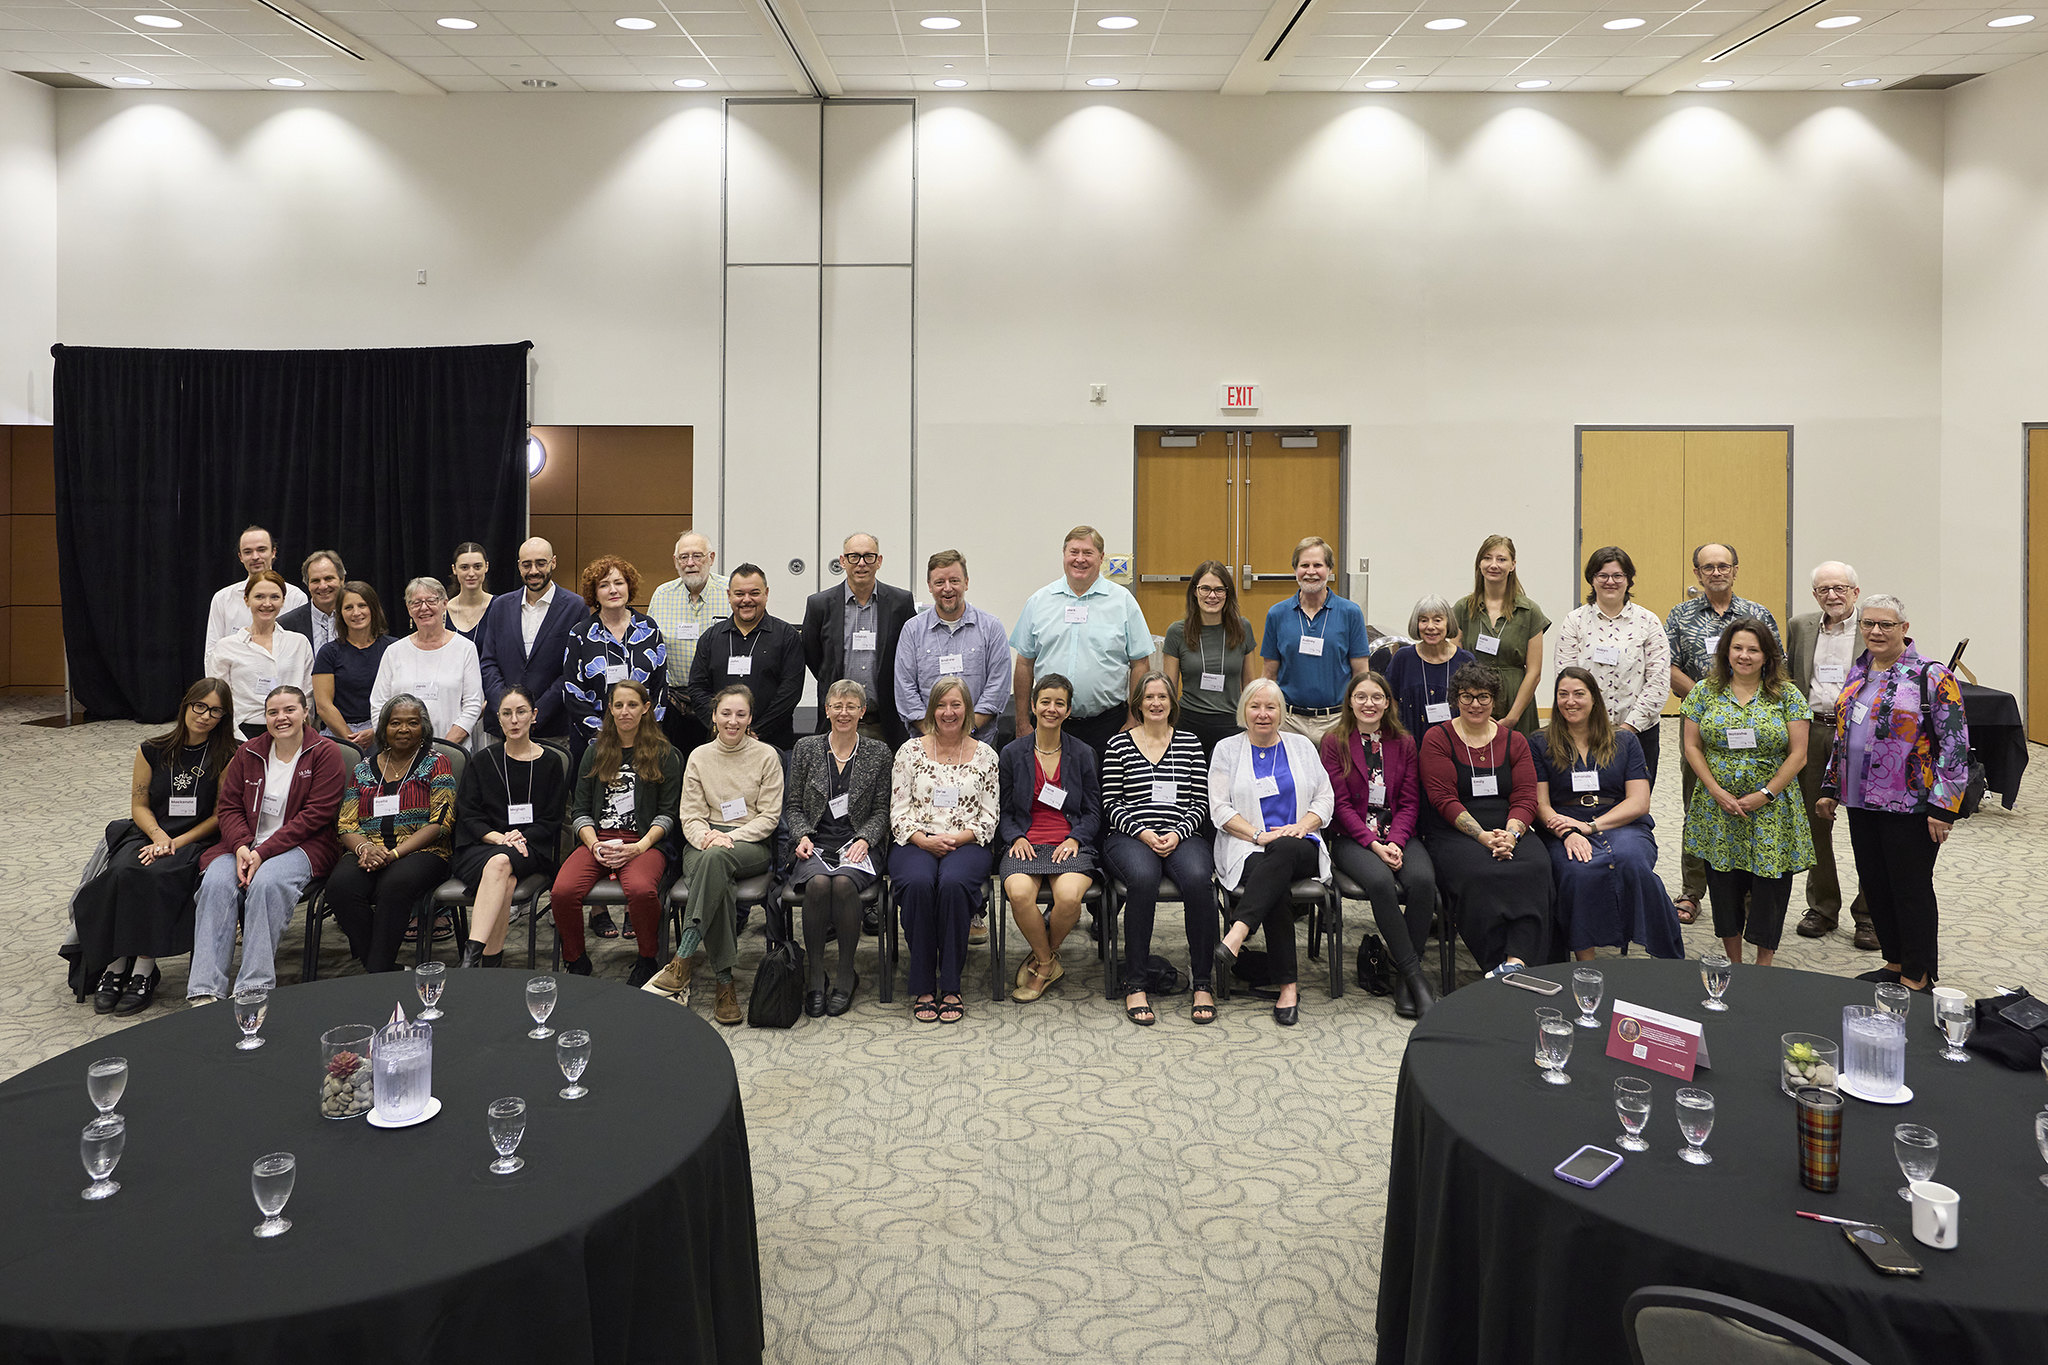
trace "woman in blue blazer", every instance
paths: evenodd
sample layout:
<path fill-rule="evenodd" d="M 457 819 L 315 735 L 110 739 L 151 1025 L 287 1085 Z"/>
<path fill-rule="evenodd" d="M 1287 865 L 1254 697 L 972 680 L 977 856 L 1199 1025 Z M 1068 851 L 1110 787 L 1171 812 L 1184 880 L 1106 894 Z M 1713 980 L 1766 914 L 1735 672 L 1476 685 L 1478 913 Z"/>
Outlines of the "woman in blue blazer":
<path fill-rule="evenodd" d="M 1097 866 L 1103 824 L 1096 756 L 1086 743 L 1062 733 L 1072 701 L 1072 684 L 1062 675 L 1047 672 L 1034 683 L 1030 700 L 1036 728 L 1012 741 L 1000 754 L 1000 810 L 996 844 L 1005 851 L 996 871 L 1016 924 L 1033 951 L 1019 970 L 1013 998 L 1021 1002 L 1036 1000 L 1063 974 L 1057 950 L 1079 920 L 1083 899 Z M 1049 880 L 1053 897 L 1049 921 L 1037 908 L 1041 887 Z"/>

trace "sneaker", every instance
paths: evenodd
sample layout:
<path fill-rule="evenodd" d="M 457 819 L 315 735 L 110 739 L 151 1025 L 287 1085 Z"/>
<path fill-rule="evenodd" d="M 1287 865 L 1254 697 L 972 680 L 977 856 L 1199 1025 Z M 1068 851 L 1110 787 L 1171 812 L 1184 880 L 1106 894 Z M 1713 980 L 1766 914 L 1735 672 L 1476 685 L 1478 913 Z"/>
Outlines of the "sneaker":
<path fill-rule="evenodd" d="M 648 956 L 639 956 L 629 974 L 627 984 L 633 988 L 640 988 L 653 978 L 659 969 L 658 959 Z"/>
<path fill-rule="evenodd" d="M 681 997 L 686 1002 L 694 969 L 692 963 L 686 958 L 676 957 L 642 983 L 639 989 L 671 997 Z"/>
<path fill-rule="evenodd" d="M 1872 925 L 1860 924 L 1855 927 L 1852 943 L 1856 949 L 1862 951 L 1879 951 L 1881 946 Z"/>
<path fill-rule="evenodd" d="M 1526 964 L 1518 962 L 1505 961 L 1485 973 L 1485 979 L 1495 979 L 1519 971 L 1526 970 Z"/>
<path fill-rule="evenodd" d="M 989 938 L 989 932 L 986 913 L 975 914 L 971 921 L 968 936 L 968 943 L 972 946 L 986 945 Z"/>
<path fill-rule="evenodd" d="M 736 987 L 734 983 L 726 982 L 718 985 L 714 1015 L 715 1021 L 724 1026 L 735 1026 L 743 1022 L 744 1014 L 737 997 Z"/>
<path fill-rule="evenodd" d="M 187 1001 L 188 1005 L 195 1007 L 218 1003 L 220 997 L 209 994 L 202 993 L 188 996 Z"/>

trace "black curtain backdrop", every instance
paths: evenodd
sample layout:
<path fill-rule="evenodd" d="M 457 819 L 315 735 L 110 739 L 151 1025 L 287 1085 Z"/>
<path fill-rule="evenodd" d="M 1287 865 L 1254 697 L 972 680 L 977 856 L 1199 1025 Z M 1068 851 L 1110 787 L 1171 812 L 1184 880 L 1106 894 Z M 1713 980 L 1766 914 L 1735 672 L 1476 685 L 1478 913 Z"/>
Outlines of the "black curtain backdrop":
<path fill-rule="evenodd" d="M 242 573 L 234 554 L 243 528 L 259 523 L 277 538 L 277 570 L 298 585 L 301 558 L 318 547 L 339 551 L 350 575 L 376 587 L 396 634 L 408 631 L 399 591 L 415 575 L 448 578 L 454 545 L 472 539 L 489 548 L 494 591 L 512 587 L 525 521 L 525 396 L 527 341 L 510 345 L 338 351 L 224 351 L 54 346 L 56 526 L 65 638 L 76 700 L 92 717 L 168 721 L 188 684 L 201 675 L 206 615 L 211 594 Z"/>

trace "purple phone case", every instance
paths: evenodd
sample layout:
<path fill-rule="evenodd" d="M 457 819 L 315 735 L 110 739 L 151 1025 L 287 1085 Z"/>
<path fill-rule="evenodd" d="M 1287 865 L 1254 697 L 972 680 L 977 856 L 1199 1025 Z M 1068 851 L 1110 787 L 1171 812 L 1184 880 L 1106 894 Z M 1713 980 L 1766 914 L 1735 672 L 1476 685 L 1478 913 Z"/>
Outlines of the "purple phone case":
<path fill-rule="evenodd" d="M 1553 1173 L 1563 1180 L 1588 1189 L 1595 1188 L 1613 1173 L 1623 1163 L 1622 1155 L 1592 1144 L 1587 1144 L 1567 1158 L 1555 1168 Z M 1591 1179 L 1583 1179 L 1567 1173 L 1564 1168 L 1589 1151 L 1613 1157 L 1611 1164 Z"/>

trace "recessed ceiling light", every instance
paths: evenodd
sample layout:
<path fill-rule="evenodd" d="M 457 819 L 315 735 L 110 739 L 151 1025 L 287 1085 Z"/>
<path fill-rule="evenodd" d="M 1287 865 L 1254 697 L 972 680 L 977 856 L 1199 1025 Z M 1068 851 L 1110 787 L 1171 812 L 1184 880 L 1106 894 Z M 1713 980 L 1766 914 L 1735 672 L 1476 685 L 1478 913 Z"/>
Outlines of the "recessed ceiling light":
<path fill-rule="evenodd" d="M 1710 80 L 1698 82 L 1696 88 L 1707 90 L 1725 89 L 1733 86 L 1736 82 L 1726 79 Z"/>
<path fill-rule="evenodd" d="M 1631 17 L 1611 20 L 1604 23 L 1602 27 L 1609 30 L 1626 30 L 1641 27 L 1646 24 L 1646 19 Z"/>
<path fill-rule="evenodd" d="M 165 29 L 175 29 L 183 26 L 183 21 L 172 17 L 150 14 L 134 16 L 134 22 L 146 26 Z"/>
<path fill-rule="evenodd" d="M 436 20 L 437 25 L 452 30 L 472 30 L 477 28 L 478 24 L 472 20 L 456 17 L 444 17 Z"/>
<path fill-rule="evenodd" d="M 1861 16 L 1833 16 L 1816 22 L 1815 27 L 1825 29 L 1830 29 L 1847 27 L 1862 22 Z"/>
<path fill-rule="evenodd" d="M 1468 21 L 1458 18 L 1441 18 L 1424 22 L 1424 27 L 1433 30 L 1452 30 L 1465 27 Z"/>
<path fill-rule="evenodd" d="M 1366 82 L 1364 88 L 1370 90 L 1388 90 L 1397 88 L 1400 82 L 1389 79 L 1377 79 Z"/>
<path fill-rule="evenodd" d="M 115 83 L 132 86 L 148 86 L 152 84 L 151 79 L 135 76 L 117 76 L 113 78 Z"/>
<path fill-rule="evenodd" d="M 303 80 L 290 77 L 277 77 L 268 79 L 268 84 L 275 87 L 286 88 L 301 88 L 306 84 Z"/>
<path fill-rule="evenodd" d="M 1880 83 L 1880 78 L 1872 77 L 1867 77 L 1849 80 L 1842 83 L 1845 88 L 1855 88 L 1873 86 Z"/>
<path fill-rule="evenodd" d="M 626 17 L 615 20 L 615 26 L 625 29 L 638 31 L 654 29 L 657 25 L 655 21 L 641 17 Z"/>
<path fill-rule="evenodd" d="M 969 83 L 965 80 L 958 78 L 941 78 L 933 82 L 935 87 L 948 89 L 963 88 Z"/>
<path fill-rule="evenodd" d="M 1097 26 L 1104 29 L 1129 29 L 1137 26 L 1139 21 L 1135 17 L 1125 16 L 1111 16 L 1097 20 Z"/>
<path fill-rule="evenodd" d="M 1552 82 L 1545 79 L 1533 79 L 1516 82 L 1516 88 L 1526 90 L 1538 89 L 1548 87 Z"/>
<path fill-rule="evenodd" d="M 708 81 L 698 78 L 682 78 L 674 81 L 673 85 L 678 88 L 689 89 L 703 88 L 708 85 Z"/>
<path fill-rule="evenodd" d="M 926 29 L 939 30 L 950 30 L 961 26 L 961 21 L 956 18 L 945 16 L 932 16 L 921 20 L 920 25 Z"/>
<path fill-rule="evenodd" d="M 559 82 L 545 78 L 526 78 L 519 81 L 522 86 L 533 89 L 540 90 L 557 88 Z"/>
<path fill-rule="evenodd" d="M 2020 15 L 2010 15 L 1988 21 L 1987 26 L 2000 28 L 2014 26 L 2034 22 L 2035 16 L 2030 14 L 2022 14 Z"/>
<path fill-rule="evenodd" d="M 1109 77 L 1096 77 L 1087 79 L 1086 84 L 1092 87 L 1112 87 L 1120 84 L 1119 78 Z"/>

